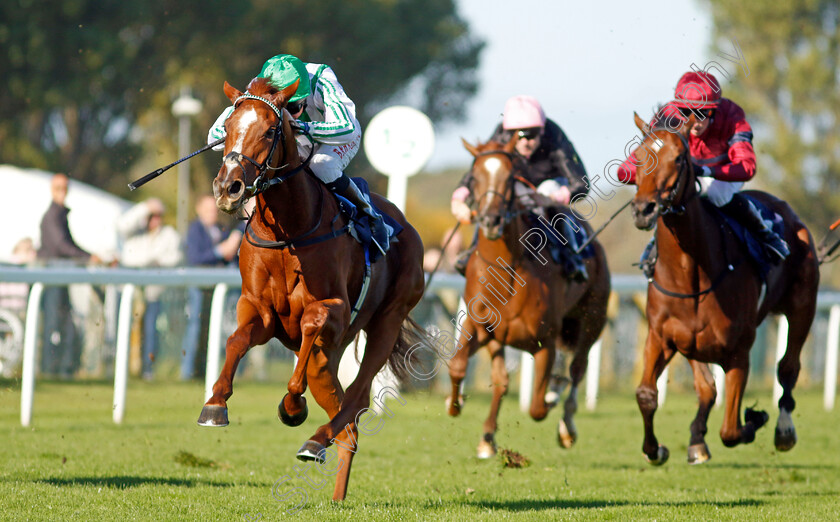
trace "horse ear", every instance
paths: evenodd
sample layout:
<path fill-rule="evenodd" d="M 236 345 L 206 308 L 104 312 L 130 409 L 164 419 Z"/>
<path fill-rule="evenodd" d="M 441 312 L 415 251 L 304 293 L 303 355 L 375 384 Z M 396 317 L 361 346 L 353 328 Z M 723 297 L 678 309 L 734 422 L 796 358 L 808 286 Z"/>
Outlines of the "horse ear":
<path fill-rule="evenodd" d="M 516 132 L 513 132 L 511 137 L 509 141 L 504 145 L 503 150 L 507 153 L 513 153 L 514 150 L 518 139 Z"/>
<path fill-rule="evenodd" d="M 477 147 L 472 145 L 463 138 L 461 138 L 461 140 L 464 146 L 474 157 L 478 156 L 479 153 Z"/>
<path fill-rule="evenodd" d="M 224 92 L 227 97 L 233 102 L 242 95 L 242 92 L 232 86 L 225 80 L 224 87 Z"/>
<path fill-rule="evenodd" d="M 650 127 L 634 110 L 634 120 L 637 127 L 645 134 L 650 134 Z"/>
<path fill-rule="evenodd" d="M 680 128 L 680 133 L 687 139 L 689 138 L 690 130 L 693 127 L 697 120 L 695 114 L 692 112 L 688 118 Z"/>
<path fill-rule="evenodd" d="M 298 86 L 300 82 L 300 78 L 293 83 L 280 91 L 279 92 L 279 96 L 282 100 L 282 102 L 287 102 L 294 95 L 297 90 Z"/>

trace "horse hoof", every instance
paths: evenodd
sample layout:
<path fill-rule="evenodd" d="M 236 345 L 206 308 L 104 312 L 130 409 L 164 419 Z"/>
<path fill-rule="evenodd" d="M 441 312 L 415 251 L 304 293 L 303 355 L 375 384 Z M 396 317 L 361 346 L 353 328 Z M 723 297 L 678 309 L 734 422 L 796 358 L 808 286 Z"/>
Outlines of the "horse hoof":
<path fill-rule="evenodd" d="M 200 416 L 197 422 L 198 425 L 212 427 L 223 427 L 229 424 L 227 409 L 225 406 L 211 405 L 205 405 L 202 409 Z"/>
<path fill-rule="evenodd" d="M 489 459 L 495 457 L 497 453 L 497 449 L 492 434 L 485 434 L 483 438 L 480 442 L 477 448 L 477 457 L 480 459 Z"/>
<path fill-rule="evenodd" d="M 797 441 L 796 431 L 789 411 L 781 407 L 775 431 L 774 443 L 778 451 L 788 451 L 794 447 Z"/>
<path fill-rule="evenodd" d="M 445 402 L 446 409 L 449 415 L 454 417 L 459 415 L 463 406 L 464 402 L 464 398 L 461 394 L 458 399 L 457 403 L 453 405 L 451 396 L 446 397 Z"/>
<path fill-rule="evenodd" d="M 659 445 L 657 451 L 656 457 L 652 460 L 646 453 L 645 456 L 646 460 L 652 465 L 656 466 L 660 466 L 664 464 L 668 460 L 669 456 L 669 450 L 664 445 Z"/>
<path fill-rule="evenodd" d="M 754 410 L 750 408 L 746 408 L 744 415 L 745 419 L 745 423 L 752 423 L 756 431 L 757 430 L 766 424 L 769 420 L 769 415 L 764 411 L 758 410 Z"/>
<path fill-rule="evenodd" d="M 797 441 L 797 436 L 794 428 L 789 429 L 791 430 L 781 430 L 777 427 L 775 431 L 774 443 L 777 450 L 782 451 L 789 451 L 794 447 Z"/>
<path fill-rule="evenodd" d="M 688 447 L 688 463 L 692 465 L 701 464 L 709 460 L 711 457 L 708 447 L 704 441 L 703 443 L 695 444 Z"/>
<path fill-rule="evenodd" d="M 577 435 L 576 431 L 573 426 L 570 430 L 566 422 L 561 418 L 558 423 L 558 428 L 557 426 L 558 433 L 557 435 L 558 443 L 562 448 L 567 449 L 571 448 L 576 441 Z"/>
<path fill-rule="evenodd" d="M 303 396 L 299 398 L 303 401 L 303 409 L 297 415 L 289 415 L 284 408 L 285 396 L 278 406 L 278 418 L 285 424 L 292 427 L 299 426 L 305 421 L 308 416 L 308 408 L 306 404 L 306 400 Z"/>
<path fill-rule="evenodd" d="M 325 462 L 324 456 L 326 448 L 322 444 L 308 439 L 299 450 L 296 455 L 297 458 L 302 461 L 314 461 L 321 464 Z"/>

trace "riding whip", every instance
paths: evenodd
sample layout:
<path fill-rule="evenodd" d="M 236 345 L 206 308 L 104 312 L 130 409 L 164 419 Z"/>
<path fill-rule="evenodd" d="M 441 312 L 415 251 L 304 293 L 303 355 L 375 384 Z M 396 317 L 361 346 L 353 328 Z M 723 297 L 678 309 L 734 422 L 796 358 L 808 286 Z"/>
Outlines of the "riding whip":
<path fill-rule="evenodd" d="M 588 237 L 586 241 L 575 250 L 575 254 L 580 254 L 588 245 L 591 242 L 617 217 L 617 215 L 625 209 L 633 200 L 633 197 L 612 214 L 608 220 L 602 225 L 592 234 Z"/>
<path fill-rule="evenodd" d="M 426 289 L 428 289 L 433 277 L 437 271 L 444 257 L 446 248 L 449 244 L 457 232 L 462 222 L 457 221 L 455 226 L 442 246 L 440 255 L 434 268 L 429 274 L 429 278 L 426 282 Z"/>
<path fill-rule="evenodd" d="M 166 171 L 176 165 L 193 157 L 218 145 L 224 143 L 225 138 L 222 138 L 210 143 L 194 152 L 164 167 L 158 169 L 127 185 L 131 191 L 135 190 L 141 186 L 161 175 Z"/>

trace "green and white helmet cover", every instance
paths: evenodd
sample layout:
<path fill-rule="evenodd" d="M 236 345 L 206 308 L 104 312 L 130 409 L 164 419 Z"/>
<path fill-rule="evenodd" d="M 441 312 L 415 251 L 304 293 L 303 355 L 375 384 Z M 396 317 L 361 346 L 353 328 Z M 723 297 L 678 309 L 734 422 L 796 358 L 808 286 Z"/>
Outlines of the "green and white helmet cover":
<path fill-rule="evenodd" d="M 280 54 L 271 58 L 266 61 L 257 77 L 260 78 L 267 78 L 270 84 L 279 90 L 289 86 L 299 79 L 301 80 L 295 93 L 288 101 L 292 103 L 296 102 L 310 95 L 311 91 L 309 76 L 304 63 L 295 56 L 286 54 Z"/>

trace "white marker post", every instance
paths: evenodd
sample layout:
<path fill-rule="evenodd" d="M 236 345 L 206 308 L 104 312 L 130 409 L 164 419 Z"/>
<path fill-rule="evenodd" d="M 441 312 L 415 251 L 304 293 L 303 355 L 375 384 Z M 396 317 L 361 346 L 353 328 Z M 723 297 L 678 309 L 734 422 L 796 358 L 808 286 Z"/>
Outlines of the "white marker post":
<path fill-rule="evenodd" d="M 401 210 L 405 211 L 408 178 L 416 174 L 424 167 L 431 156 L 434 146 L 434 131 L 431 122 L 427 116 L 418 110 L 405 106 L 393 106 L 385 109 L 374 116 L 364 131 L 363 145 L 366 156 L 373 167 L 378 171 L 389 178 L 387 198 Z M 372 392 L 375 397 L 384 386 L 398 387 L 395 377 L 385 367 L 373 381 Z M 355 375 L 358 371 L 359 366 L 354 357 L 352 346 L 345 351 L 340 364 L 344 376 Z M 359 342 L 359 359 L 364 356 L 365 336 Z"/>
<path fill-rule="evenodd" d="M 416 174 L 423 168 L 431 156 L 434 146 L 434 131 L 431 122 L 427 116 L 418 110 L 405 106 L 394 106 L 383 110 L 373 117 L 364 133 L 364 147 L 365 153 L 372 166 L 389 178 L 387 198 L 404 212 L 407 192 L 407 178 Z"/>

